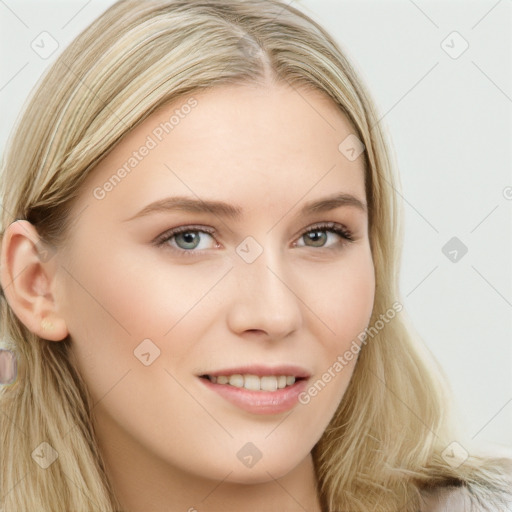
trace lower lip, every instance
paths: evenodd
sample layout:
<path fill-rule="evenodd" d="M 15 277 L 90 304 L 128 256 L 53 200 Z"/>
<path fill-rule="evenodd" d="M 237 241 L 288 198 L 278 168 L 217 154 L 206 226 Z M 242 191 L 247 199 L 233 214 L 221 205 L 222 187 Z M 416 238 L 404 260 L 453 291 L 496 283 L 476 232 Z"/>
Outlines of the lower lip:
<path fill-rule="evenodd" d="M 199 378 L 207 387 L 216 392 L 231 403 L 248 412 L 255 414 L 278 414 L 292 409 L 298 402 L 298 398 L 300 394 L 307 387 L 307 379 L 298 380 L 292 385 L 273 392 L 265 391 L 254 391 L 236 387 L 228 384 L 214 384 L 209 379 L 203 378 Z"/>

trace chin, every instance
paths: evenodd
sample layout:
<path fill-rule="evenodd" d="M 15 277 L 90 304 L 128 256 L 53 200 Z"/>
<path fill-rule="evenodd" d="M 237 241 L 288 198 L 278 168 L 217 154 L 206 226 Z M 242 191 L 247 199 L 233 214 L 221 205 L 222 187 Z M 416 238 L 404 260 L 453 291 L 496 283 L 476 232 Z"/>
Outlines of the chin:
<path fill-rule="evenodd" d="M 266 483 L 281 478 L 292 471 L 293 467 L 288 466 L 284 469 L 276 471 L 273 465 L 267 466 L 262 466 L 256 469 L 256 467 L 244 469 L 244 468 L 234 470 L 225 481 L 233 483 L 250 485 Z"/>
<path fill-rule="evenodd" d="M 302 463 L 302 460 L 296 460 L 288 456 L 283 456 L 279 459 L 275 454 L 272 458 L 268 457 L 265 461 L 263 456 L 253 467 L 244 467 L 241 462 L 239 467 L 231 467 L 232 472 L 226 480 L 234 483 L 247 484 L 259 484 L 269 482 L 284 477 Z"/>

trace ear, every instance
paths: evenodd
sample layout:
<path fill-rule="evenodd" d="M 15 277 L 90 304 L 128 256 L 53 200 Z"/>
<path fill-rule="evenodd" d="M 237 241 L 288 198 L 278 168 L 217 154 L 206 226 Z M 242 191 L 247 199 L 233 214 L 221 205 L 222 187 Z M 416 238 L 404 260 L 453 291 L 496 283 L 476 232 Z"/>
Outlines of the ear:
<path fill-rule="evenodd" d="M 64 319 L 58 313 L 58 306 L 55 300 L 56 273 L 58 266 L 55 249 L 44 243 L 31 223 L 24 220 L 17 220 L 8 226 L 2 238 L 0 262 L 0 280 L 4 294 L 12 310 L 22 323 L 32 332 L 42 338 L 53 341 L 59 341 L 65 339 L 68 335 L 67 327 Z"/>

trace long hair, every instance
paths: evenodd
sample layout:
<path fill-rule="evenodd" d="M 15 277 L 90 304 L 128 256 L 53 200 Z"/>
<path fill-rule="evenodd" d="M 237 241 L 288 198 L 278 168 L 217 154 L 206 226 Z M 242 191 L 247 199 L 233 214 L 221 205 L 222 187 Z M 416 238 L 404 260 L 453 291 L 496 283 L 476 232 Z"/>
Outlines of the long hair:
<path fill-rule="evenodd" d="M 399 185 L 379 118 L 368 92 L 334 39 L 306 14 L 277 0 L 122 0 L 114 4 L 71 43 L 40 80 L 13 131 L 2 166 L 2 190 L 1 235 L 16 218 L 31 221 L 43 241 L 56 248 L 65 240 L 72 221 L 68 212 L 86 176 L 128 132 L 163 105 L 203 89 L 232 84 L 275 82 L 318 90 L 330 97 L 347 117 L 364 147 L 365 183 L 369 214 L 369 235 L 376 280 L 375 302 L 370 325 L 374 326 L 395 303 L 402 304 L 398 288 L 403 219 L 397 195 Z M 461 449 L 473 450 L 451 420 L 451 399 L 443 372 L 408 322 L 404 309 L 382 328 L 374 330 L 362 346 L 352 379 L 336 413 L 312 452 L 322 507 L 327 511 L 415 512 L 419 507 L 422 489 L 447 484 L 465 486 L 476 501 L 491 503 L 499 510 L 510 496 L 507 460 L 473 455 L 456 465 L 445 454 L 455 440 Z M 92 401 L 84 382 L 70 359 L 69 339 L 56 343 L 36 337 L 14 314 L 2 292 L 0 300 L 0 335 L 5 347 L 15 352 L 18 362 L 18 379 L 0 390 L 0 504 L 6 511 L 36 511 L 113 512 L 121 508 L 109 481 L 95 438 L 91 418 Z M 58 460 L 44 471 L 35 463 L 31 454 L 45 441 L 58 453 Z"/>

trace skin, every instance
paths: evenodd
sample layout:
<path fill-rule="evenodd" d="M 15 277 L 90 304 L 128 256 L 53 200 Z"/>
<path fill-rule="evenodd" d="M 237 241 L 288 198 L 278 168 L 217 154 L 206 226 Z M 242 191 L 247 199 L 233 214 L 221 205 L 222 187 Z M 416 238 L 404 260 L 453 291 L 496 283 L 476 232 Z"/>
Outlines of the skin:
<path fill-rule="evenodd" d="M 73 206 L 74 225 L 65 245 L 46 261 L 39 260 L 34 248 L 38 233 L 27 221 L 16 221 L 7 229 L 3 244 L 1 278 L 9 302 L 18 317 L 37 335 L 58 342 L 70 334 L 73 358 L 94 400 L 94 427 L 107 470 L 123 506 L 130 511 L 288 511 L 297 510 L 320 511 L 311 452 L 332 417 L 345 392 L 356 362 L 356 357 L 307 404 L 297 404 L 291 412 L 258 416 L 240 409 L 205 387 L 196 375 L 239 365 L 296 363 L 310 372 L 315 383 L 369 324 L 376 285 L 368 235 L 368 213 L 351 205 L 302 217 L 298 213 L 304 203 L 343 191 L 366 203 L 362 157 L 350 162 L 337 147 L 354 129 L 330 99 L 318 92 L 273 84 L 262 86 L 229 86 L 196 93 L 197 106 L 101 201 L 93 195 L 145 141 L 159 123 L 168 119 L 187 99 L 161 108 L 128 134 L 88 176 Z M 126 221 L 149 203 L 175 194 L 223 201 L 241 208 L 244 215 L 236 220 L 205 213 L 161 212 Z M 151 241 L 169 229 L 187 224 L 215 228 L 213 236 L 199 231 L 199 248 L 178 236 L 158 248 Z M 355 241 L 349 242 L 327 228 L 320 232 L 316 241 L 303 233 L 319 222 L 340 222 L 350 230 Z M 249 265 L 235 250 L 248 235 L 254 238 L 264 251 Z M 149 338 L 160 350 L 160 355 L 147 367 L 133 354 L 142 341 Z M 241 463 L 236 454 L 249 441 L 259 449 L 263 457 L 251 468 Z M 53 323 L 51 329 L 41 329 L 42 317 Z M 195 257 L 183 253 L 188 250 L 201 253 Z"/>

